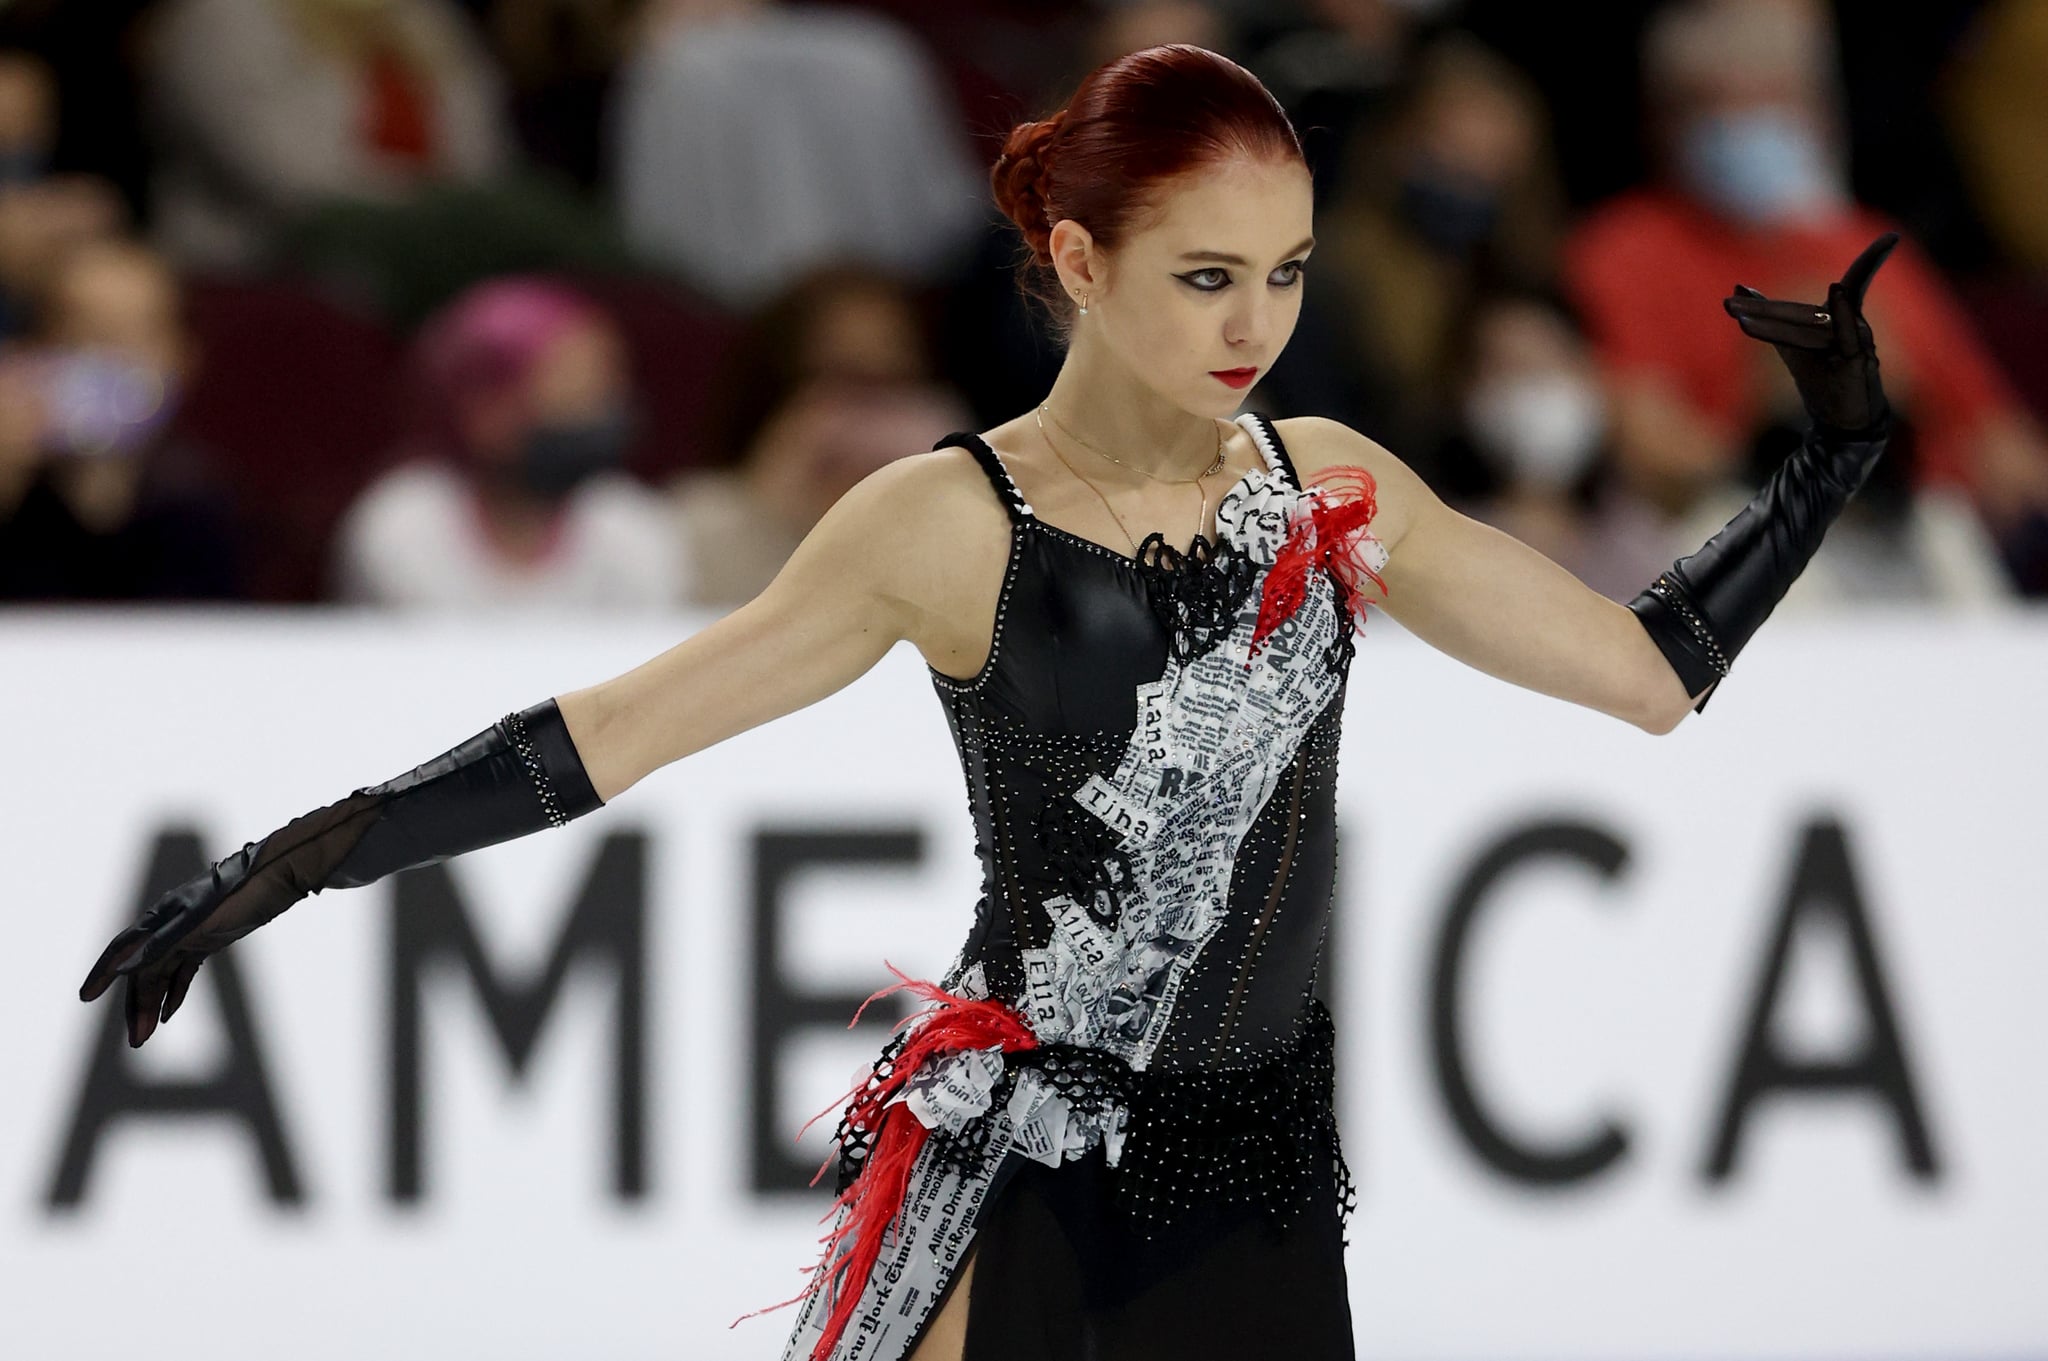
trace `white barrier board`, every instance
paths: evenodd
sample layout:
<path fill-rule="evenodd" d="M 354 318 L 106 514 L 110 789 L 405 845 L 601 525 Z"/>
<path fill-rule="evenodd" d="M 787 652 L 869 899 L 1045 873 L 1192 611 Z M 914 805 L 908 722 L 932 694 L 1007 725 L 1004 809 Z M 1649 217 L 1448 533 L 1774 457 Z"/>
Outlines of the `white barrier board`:
<path fill-rule="evenodd" d="M 312 898 L 203 969 L 187 1008 L 140 1052 L 108 1041 L 115 998 L 81 1007 L 74 989 L 107 937 L 141 906 L 151 874 L 182 878 L 305 811 L 402 772 L 518 708 L 627 670 L 702 622 L 449 624 L 353 614 L 22 612 L 0 619 L 0 847 L 6 986 L 0 995 L 0 1358 L 65 1358 L 765 1358 L 779 1350 L 792 1310 L 725 1327 L 804 1284 L 826 1198 L 801 1183 L 824 1156 L 830 1117 L 794 1146 L 796 1126 L 844 1089 L 893 1021 L 846 1032 L 853 1001 L 888 980 L 881 960 L 933 976 L 966 932 L 979 880 L 960 770 L 920 659 L 905 645 L 840 695 L 667 767 L 588 818 L 434 868 Z M 1984 625 L 1895 612 L 1766 626 L 1706 712 L 1663 739 L 1471 672 L 1374 617 L 1354 667 L 1339 778 L 1342 847 L 1332 979 L 1345 1150 L 1362 1189 L 1348 1260 L 1362 1358 L 2015 1358 L 2048 1354 L 2048 617 Z"/>

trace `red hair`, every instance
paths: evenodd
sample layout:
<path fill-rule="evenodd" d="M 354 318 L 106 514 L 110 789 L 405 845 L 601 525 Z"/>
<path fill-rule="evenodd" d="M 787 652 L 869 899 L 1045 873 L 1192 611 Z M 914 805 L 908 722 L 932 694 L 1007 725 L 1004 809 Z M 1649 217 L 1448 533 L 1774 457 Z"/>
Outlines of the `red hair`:
<path fill-rule="evenodd" d="M 1226 57 L 1197 46 L 1175 42 L 1116 57 L 1086 75 L 1066 106 L 1045 118 L 1014 126 L 989 174 L 996 203 L 1020 230 L 1029 254 L 1020 267 L 1020 287 L 1044 304 L 1062 336 L 1071 328 L 1070 304 L 1050 260 L 1051 225 L 1071 217 L 1106 249 L 1115 249 L 1151 206 L 1164 183 L 1238 154 L 1307 163 L 1298 138 L 1283 108 L 1256 76 Z"/>

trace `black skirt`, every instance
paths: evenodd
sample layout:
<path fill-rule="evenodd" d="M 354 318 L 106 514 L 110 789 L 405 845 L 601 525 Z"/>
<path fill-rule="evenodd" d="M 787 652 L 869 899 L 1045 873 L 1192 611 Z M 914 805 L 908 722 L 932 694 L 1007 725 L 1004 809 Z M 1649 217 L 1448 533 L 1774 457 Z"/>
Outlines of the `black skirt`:
<path fill-rule="evenodd" d="M 986 1117 L 968 1122 L 957 1135 L 933 1135 L 915 1160 L 910 1193 L 895 1215 L 847 1328 L 830 1354 L 845 1361 L 898 1361 L 914 1352 L 947 1304 L 973 1254 L 964 1361 L 1130 1361 L 1282 1357 L 1295 1361 L 1350 1361 L 1354 1354 L 1345 1268 L 1346 1224 L 1356 1199 L 1335 1123 L 1333 1029 L 1326 1007 L 1311 999 L 1299 1035 L 1260 1061 L 1243 1067 L 1134 1071 L 1103 1052 L 1056 1044 L 1008 1052 Z M 1005 1111 L 1026 1069 L 1060 1096 L 1069 1111 L 1123 1131 L 1114 1165 L 1108 1136 L 1060 1160 L 1027 1156 Z M 783 1361 L 809 1361 L 822 1349 L 824 1297 L 813 1296 L 799 1320 Z M 866 1138 L 841 1120 L 840 1189 L 857 1188 L 870 1152 Z M 877 1059 L 876 1074 L 890 1070 L 901 1035 Z"/>
<path fill-rule="evenodd" d="M 971 1279 L 964 1361 L 1238 1361 L 1255 1357 L 1284 1357 L 1294 1361 L 1349 1361 L 1355 1354 L 1343 1253 L 1344 1239 L 1333 1160 L 1318 1158 L 1307 1203 L 1284 1225 L 1257 1203 L 1221 1202 L 1180 1210 L 1169 1233 L 1148 1237 L 1133 1231 L 1126 1212 L 1116 1201 L 1115 1174 L 1100 1149 L 1054 1168 L 1026 1161 L 984 1211 Z"/>

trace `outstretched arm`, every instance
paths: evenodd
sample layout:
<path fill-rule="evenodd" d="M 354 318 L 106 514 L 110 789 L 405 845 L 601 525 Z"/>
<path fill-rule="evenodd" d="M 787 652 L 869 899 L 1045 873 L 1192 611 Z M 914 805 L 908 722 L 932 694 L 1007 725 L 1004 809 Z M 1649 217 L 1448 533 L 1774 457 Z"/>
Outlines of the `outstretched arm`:
<path fill-rule="evenodd" d="M 651 769 L 831 693 L 864 672 L 900 637 L 920 635 L 934 614 L 906 584 L 940 578 L 947 542 L 932 530 L 948 509 L 933 463 L 920 459 L 873 473 L 828 513 L 758 600 L 653 660 L 607 683 L 515 713 L 407 773 L 301 816 L 163 894 L 106 946 L 79 991 L 90 1002 L 120 981 L 130 1044 L 139 1045 L 177 1010 L 204 959 L 324 888 L 356 886 L 544 829 L 591 812 Z"/>
<path fill-rule="evenodd" d="M 648 661 L 603 683 L 559 696 L 559 706 L 599 796 L 607 801 L 664 765 L 831 695 L 865 673 L 899 640 L 913 636 L 924 611 L 918 596 L 921 563 L 935 548 L 904 508 L 920 499 L 915 458 L 879 469 L 847 492 L 816 524 L 769 586 L 756 598 Z"/>
<path fill-rule="evenodd" d="M 1612 715 L 1653 733 L 1667 733 L 1682 717 L 1689 702 L 1683 686 L 1630 609 L 1593 591 L 1558 564 L 1510 535 L 1447 506 L 1412 469 L 1378 443 L 1333 420 L 1300 417 L 1286 423 L 1299 471 L 1306 480 L 1325 465 L 1363 466 L 1376 480 L 1379 511 L 1371 529 L 1389 551 L 1386 598 L 1371 600 L 1424 641 L 1475 668 L 1509 682 Z"/>
<path fill-rule="evenodd" d="M 1872 242 L 1829 289 L 1825 304 L 1773 300 L 1739 283 L 1723 306 L 1749 336 L 1772 344 L 1791 374 L 1812 423 L 1798 450 L 1773 471 L 1747 505 L 1697 551 L 1678 560 L 1629 603 L 1702 710 L 1733 661 L 1814 555 L 1827 529 L 1867 478 L 1887 444 L 1893 417 L 1882 387 L 1874 336 L 1860 309 L 1871 279 L 1900 238 L 1890 231 Z"/>
<path fill-rule="evenodd" d="M 1892 417 L 1881 385 L 1874 337 L 1860 310 L 1868 285 L 1899 237 L 1887 232 L 1863 250 L 1821 304 L 1771 300 L 1741 284 L 1723 306 L 1749 336 L 1773 344 L 1792 375 L 1813 424 L 1800 448 L 1773 472 L 1749 503 L 1697 551 L 1675 561 L 1626 606 L 1610 603 L 1531 548 L 1445 507 L 1413 472 L 1376 443 L 1332 421 L 1304 420 L 1315 467 L 1346 462 L 1363 466 L 1379 483 L 1380 505 L 1373 530 L 1390 552 L 1384 608 L 1426 641 L 1492 675 L 1621 717 L 1652 733 L 1668 733 L 1691 710 L 1702 709 L 1737 655 L 1811 559 L 1828 527 L 1867 477 L 1886 445 Z"/>

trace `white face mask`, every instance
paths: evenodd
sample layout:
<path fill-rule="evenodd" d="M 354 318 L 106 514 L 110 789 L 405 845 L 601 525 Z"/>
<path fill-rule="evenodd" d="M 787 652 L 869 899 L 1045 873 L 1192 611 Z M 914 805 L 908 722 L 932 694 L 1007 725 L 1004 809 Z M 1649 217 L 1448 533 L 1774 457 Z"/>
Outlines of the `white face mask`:
<path fill-rule="evenodd" d="M 1598 451 L 1605 428 L 1604 400 L 1593 383 L 1559 372 L 1504 380 L 1473 389 L 1464 402 L 1464 415 L 1468 430 L 1483 454 L 1510 482 L 1552 489 L 1563 488 L 1583 472 Z"/>
<path fill-rule="evenodd" d="M 1756 223 L 1825 218 L 1840 209 L 1848 199 L 1840 177 L 1815 131 L 1802 119 L 1768 108 L 1694 118 L 1682 132 L 1680 151 L 1680 171 L 1692 192 L 1725 217 Z"/>

